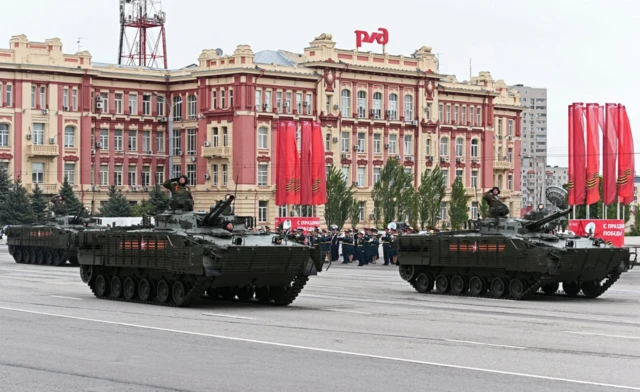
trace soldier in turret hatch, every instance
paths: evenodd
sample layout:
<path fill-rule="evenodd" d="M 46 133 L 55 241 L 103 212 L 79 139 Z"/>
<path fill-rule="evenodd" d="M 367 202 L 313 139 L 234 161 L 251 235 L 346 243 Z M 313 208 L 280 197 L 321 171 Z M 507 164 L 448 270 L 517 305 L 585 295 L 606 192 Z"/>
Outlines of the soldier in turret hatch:
<path fill-rule="evenodd" d="M 183 175 L 182 176 L 168 180 L 163 183 L 164 187 L 170 190 L 172 196 L 171 201 L 171 209 L 181 209 L 185 211 L 193 211 L 194 201 L 188 185 L 188 180 L 187 176 Z"/>
<path fill-rule="evenodd" d="M 483 195 L 483 200 L 486 201 L 490 208 L 490 217 L 494 218 L 505 217 L 509 214 L 509 210 L 507 206 L 502 202 L 499 196 L 501 190 L 497 187 L 493 187 L 493 188 Z"/>

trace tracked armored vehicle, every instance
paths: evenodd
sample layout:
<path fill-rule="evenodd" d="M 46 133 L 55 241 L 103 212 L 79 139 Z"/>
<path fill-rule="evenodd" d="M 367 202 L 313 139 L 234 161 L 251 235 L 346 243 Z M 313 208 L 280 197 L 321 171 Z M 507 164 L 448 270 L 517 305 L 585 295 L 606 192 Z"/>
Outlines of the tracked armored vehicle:
<path fill-rule="evenodd" d="M 78 265 L 77 258 L 77 234 L 86 230 L 95 230 L 99 231 L 107 229 L 99 225 L 99 219 L 91 218 L 81 218 L 86 209 L 81 208 L 75 216 L 52 216 L 45 224 L 37 225 L 18 225 L 9 227 L 7 231 L 7 243 L 9 252 L 13 257 L 16 263 L 21 263 L 62 266 L 68 262 L 73 265 Z"/>
<path fill-rule="evenodd" d="M 132 228 L 80 235 L 78 256 L 81 267 L 81 278 L 98 298 L 158 305 L 187 306 L 206 293 L 209 298 L 248 301 L 285 306 L 293 302 L 311 276 L 323 270 L 319 247 L 306 246 L 292 241 L 288 234 L 290 222 L 284 225 L 280 234 L 262 234 L 248 230 L 246 224 L 254 218 L 236 216 L 230 208 L 235 196 L 227 195 L 226 199 L 213 206 L 208 213 L 181 210 L 170 210 L 155 217 L 155 225 L 142 228 Z"/>
<path fill-rule="evenodd" d="M 491 218 L 480 220 L 472 230 L 462 231 L 440 232 L 432 235 L 403 235 L 398 237 L 400 253 L 400 276 L 420 293 L 479 296 L 488 296 L 496 298 L 523 299 L 529 298 L 534 294 L 577 296 L 597 298 L 616 282 L 622 273 L 631 269 L 636 257 L 626 248 L 616 248 L 606 244 L 603 240 L 569 235 L 553 235 L 553 221 L 568 214 L 570 209 L 544 217 L 540 212 L 533 212 L 523 219 Z M 563 291 L 558 291 L 561 283 Z"/>

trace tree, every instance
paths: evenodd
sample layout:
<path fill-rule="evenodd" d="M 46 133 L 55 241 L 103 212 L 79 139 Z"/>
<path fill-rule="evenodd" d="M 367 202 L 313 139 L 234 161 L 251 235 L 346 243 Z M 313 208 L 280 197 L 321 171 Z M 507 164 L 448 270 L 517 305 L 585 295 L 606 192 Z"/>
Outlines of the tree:
<path fill-rule="evenodd" d="M 48 201 L 44 196 L 41 188 L 36 183 L 34 188 L 30 197 L 31 204 L 31 208 L 33 212 L 35 222 L 41 223 L 45 221 L 46 216 L 47 212 Z"/>
<path fill-rule="evenodd" d="M 418 228 L 418 222 L 420 217 L 419 208 L 419 197 L 417 192 L 411 189 L 412 196 L 411 194 L 410 208 L 408 212 L 409 216 L 409 224 L 414 228 Z"/>
<path fill-rule="evenodd" d="M 353 185 L 348 186 L 346 180 L 340 170 L 333 166 L 330 166 L 328 174 L 326 187 L 327 191 L 327 202 L 325 205 L 325 222 L 328 227 L 335 225 L 341 230 L 349 216 L 349 208 L 351 207 L 355 191 Z"/>
<path fill-rule="evenodd" d="M 360 220 L 360 204 L 358 200 L 352 199 L 351 206 L 350 204 L 349 210 L 349 214 L 348 212 L 349 219 L 353 228 L 356 229 L 358 224 Z"/>
<path fill-rule="evenodd" d="M 34 222 L 34 217 L 29 200 L 29 195 L 26 189 L 22 185 L 21 181 L 17 180 L 9 189 L 7 193 L 4 201 L 0 206 L 0 223 L 11 225 L 30 224 Z"/>
<path fill-rule="evenodd" d="M 405 172 L 403 167 L 397 159 L 388 159 L 385 165 L 380 172 L 380 178 L 373 188 L 372 195 L 375 210 L 380 212 L 384 220 L 385 225 L 397 219 L 403 222 L 410 205 L 412 193 L 407 191 L 413 188 L 413 174 Z"/>
<path fill-rule="evenodd" d="M 11 187 L 11 179 L 10 181 L 8 170 L 4 168 L 0 168 L 0 205 L 4 204 L 5 199 Z"/>
<path fill-rule="evenodd" d="M 441 204 L 446 194 L 446 184 L 442 177 L 442 173 L 438 165 L 431 172 L 425 171 L 422 175 L 421 184 L 418 190 L 418 208 L 420 215 L 421 225 L 423 229 L 430 228 L 435 228 L 439 213 Z"/>
<path fill-rule="evenodd" d="M 151 206 L 149 214 L 154 215 L 160 214 L 169 208 L 170 203 L 170 199 L 167 192 L 162 189 L 159 185 L 155 185 L 152 189 L 149 194 L 149 202 Z"/>
<path fill-rule="evenodd" d="M 469 198 L 462 183 L 461 177 L 457 177 L 452 187 L 451 198 L 449 205 L 449 214 L 452 230 L 460 230 L 464 224 L 468 219 L 467 205 Z"/>
<path fill-rule="evenodd" d="M 490 208 L 488 204 L 485 199 L 481 199 L 481 202 L 479 210 L 480 215 L 482 219 L 484 219 L 488 217 L 490 212 Z"/>
<path fill-rule="evenodd" d="M 131 214 L 135 217 L 140 217 L 146 214 L 149 215 L 155 215 L 155 212 L 153 206 L 149 200 L 145 199 L 144 199 L 139 202 L 133 206 L 131 210 L 132 210 Z"/>
<path fill-rule="evenodd" d="M 84 206 L 76 196 L 71 185 L 68 181 L 67 176 L 65 176 L 62 186 L 60 190 L 60 194 L 63 198 L 63 202 L 59 204 L 59 207 L 53 209 L 56 215 L 74 215 L 78 213 L 79 209 Z"/>
<path fill-rule="evenodd" d="M 100 214 L 105 217 L 130 217 L 132 213 L 132 209 L 130 204 L 126 197 L 122 193 L 115 185 L 111 185 L 109 189 L 108 194 L 108 199 L 106 203 L 102 206 L 100 210 Z"/>
<path fill-rule="evenodd" d="M 600 182 L 599 190 L 600 196 L 600 200 L 593 204 L 589 205 L 589 209 L 590 219 L 604 219 L 603 208 L 603 185 L 601 180 Z M 617 202 L 615 202 L 607 206 L 606 213 L 607 219 L 617 219 Z M 587 205 L 580 205 L 575 207 L 576 217 L 573 217 L 573 212 L 572 215 L 573 219 L 586 219 L 586 213 Z M 620 215 L 624 214 L 625 220 L 624 218 L 625 223 L 629 221 L 630 217 L 630 205 L 625 205 L 620 207 Z M 563 187 L 566 191 L 568 185 L 564 183 Z M 567 196 L 567 202 L 568 200 L 568 194 Z"/>

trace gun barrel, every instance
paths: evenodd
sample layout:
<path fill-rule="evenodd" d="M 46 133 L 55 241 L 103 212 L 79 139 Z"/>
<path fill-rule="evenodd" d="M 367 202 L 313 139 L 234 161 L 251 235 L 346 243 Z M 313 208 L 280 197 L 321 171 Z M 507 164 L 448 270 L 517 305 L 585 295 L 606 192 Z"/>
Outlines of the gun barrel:
<path fill-rule="evenodd" d="M 527 228 L 531 230 L 535 230 L 552 221 L 564 216 L 568 215 L 571 211 L 571 209 L 565 209 L 567 210 L 560 211 L 537 221 L 531 222 L 528 226 L 527 224 Z"/>
<path fill-rule="evenodd" d="M 209 225 L 209 222 L 214 223 L 226 208 L 229 207 L 235 198 L 233 195 L 227 195 L 226 199 L 221 203 L 218 204 L 212 213 L 206 221 Z"/>

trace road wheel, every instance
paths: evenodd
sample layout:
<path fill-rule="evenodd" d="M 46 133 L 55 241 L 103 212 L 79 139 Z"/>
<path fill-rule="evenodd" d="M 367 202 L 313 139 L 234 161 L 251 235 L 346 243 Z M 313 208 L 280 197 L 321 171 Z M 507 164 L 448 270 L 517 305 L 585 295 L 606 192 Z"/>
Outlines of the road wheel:
<path fill-rule="evenodd" d="M 514 299 L 521 299 L 524 297 L 524 293 L 526 289 L 526 287 L 522 280 L 517 278 L 515 278 L 510 281 L 509 288 L 511 295 Z"/>
<path fill-rule="evenodd" d="M 21 250 L 17 249 L 16 251 L 15 249 L 13 256 L 16 263 L 23 263 L 23 254 Z"/>
<path fill-rule="evenodd" d="M 583 293 L 585 297 L 590 298 L 595 298 L 599 296 L 600 294 L 601 286 L 600 281 L 595 280 L 591 281 L 581 282 L 581 288 Z"/>
<path fill-rule="evenodd" d="M 415 275 L 415 269 L 413 265 L 401 265 L 399 269 L 399 273 L 401 278 L 406 281 L 409 281 L 413 279 Z"/>
<path fill-rule="evenodd" d="M 441 274 L 436 277 L 435 282 L 436 291 L 441 294 L 443 294 L 449 292 L 450 288 L 450 284 L 449 279 L 446 275 Z"/>
<path fill-rule="evenodd" d="M 91 280 L 93 275 L 93 269 L 91 265 L 82 265 L 80 269 L 80 273 L 81 279 L 83 282 L 88 284 Z"/>
<path fill-rule="evenodd" d="M 123 291 L 124 296 L 127 300 L 131 300 L 135 297 L 136 285 L 132 278 L 128 277 L 127 277 L 124 282 Z"/>
<path fill-rule="evenodd" d="M 451 278 L 451 291 L 453 294 L 460 295 L 466 293 L 468 289 L 467 279 L 459 275 L 457 275 Z"/>
<path fill-rule="evenodd" d="M 156 291 L 157 293 L 157 298 L 160 303 L 166 303 L 169 299 L 171 295 L 171 294 L 168 283 L 164 280 L 160 280 L 157 285 Z"/>
<path fill-rule="evenodd" d="M 117 276 L 114 276 L 111 280 L 111 286 L 110 284 L 111 293 L 111 297 L 115 298 L 119 298 L 121 296 L 122 292 L 122 283 L 121 279 Z"/>
<path fill-rule="evenodd" d="M 105 296 L 108 292 L 108 286 L 106 280 L 106 279 L 103 275 L 99 275 L 96 277 L 95 284 L 95 294 L 96 296 L 101 297 Z"/>
<path fill-rule="evenodd" d="M 434 282 L 432 278 L 427 274 L 423 272 L 419 273 L 416 279 L 415 284 L 415 288 L 417 292 L 422 293 L 426 293 L 430 292 L 433 288 Z"/>
<path fill-rule="evenodd" d="M 150 283 L 147 279 L 141 279 L 138 285 L 138 294 L 140 299 L 144 301 L 149 301 L 152 295 L 152 287 Z"/>
<path fill-rule="evenodd" d="M 486 285 L 483 278 L 482 278 L 478 276 L 473 276 L 469 281 L 469 290 L 471 295 L 474 296 L 479 296 L 485 293 L 486 291 Z"/>
<path fill-rule="evenodd" d="M 245 286 L 243 287 L 239 287 L 234 290 L 236 295 L 240 301 L 248 301 L 252 299 L 254 295 L 254 291 L 252 286 Z"/>
<path fill-rule="evenodd" d="M 579 282 L 575 281 L 571 282 L 563 282 L 563 289 L 565 293 L 568 297 L 575 297 L 579 294 L 580 290 L 580 286 Z"/>
<path fill-rule="evenodd" d="M 45 264 L 45 256 L 43 251 L 39 249 L 36 255 L 36 263 L 40 265 Z"/>
<path fill-rule="evenodd" d="M 505 296 L 507 291 L 507 287 L 505 283 L 505 280 L 501 278 L 494 278 L 491 282 L 490 290 L 493 297 L 500 298 Z"/>
<path fill-rule="evenodd" d="M 550 283 L 542 286 L 542 290 L 545 295 L 552 295 L 556 293 L 558 291 L 559 287 L 559 282 L 553 282 L 555 283 Z"/>
<path fill-rule="evenodd" d="M 176 305 L 180 306 L 185 303 L 186 293 L 185 287 L 182 282 L 178 281 L 177 281 L 173 284 L 172 291 L 172 296 L 173 300 Z"/>

